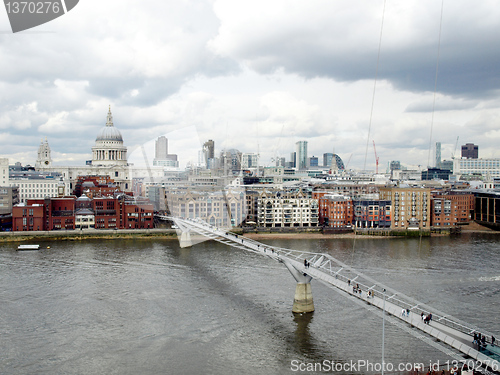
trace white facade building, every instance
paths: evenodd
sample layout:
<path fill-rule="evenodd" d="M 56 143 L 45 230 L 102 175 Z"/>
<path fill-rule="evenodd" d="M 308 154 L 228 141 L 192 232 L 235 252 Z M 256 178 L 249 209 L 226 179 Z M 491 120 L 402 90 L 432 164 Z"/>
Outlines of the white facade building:
<path fill-rule="evenodd" d="M 18 186 L 19 202 L 24 204 L 29 199 L 43 199 L 47 197 L 56 197 L 65 195 L 66 192 L 64 183 L 58 179 L 49 179 L 42 178 L 38 179 L 10 179 L 10 186 Z"/>
<path fill-rule="evenodd" d="M 262 227 L 314 227 L 318 226 L 319 220 L 319 208 L 317 199 L 308 198 L 301 193 L 290 195 L 286 194 L 280 195 L 263 193 L 258 199 L 258 216 L 257 214 L 258 225 Z"/>
<path fill-rule="evenodd" d="M 454 175 L 465 175 L 480 174 L 484 177 L 500 177 L 500 159 L 465 159 L 454 158 L 453 161 L 453 171 Z"/>

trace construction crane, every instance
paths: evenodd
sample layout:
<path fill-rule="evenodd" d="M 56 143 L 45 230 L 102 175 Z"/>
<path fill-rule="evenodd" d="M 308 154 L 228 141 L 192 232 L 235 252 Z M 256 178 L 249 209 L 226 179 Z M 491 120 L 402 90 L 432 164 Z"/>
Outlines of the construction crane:
<path fill-rule="evenodd" d="M 378 174 L 379 158 L 377 155 L 375 144 L 375 143 L 373 139 L 373 144 L 375 156 L 376 166 L 376 174 Z"/>

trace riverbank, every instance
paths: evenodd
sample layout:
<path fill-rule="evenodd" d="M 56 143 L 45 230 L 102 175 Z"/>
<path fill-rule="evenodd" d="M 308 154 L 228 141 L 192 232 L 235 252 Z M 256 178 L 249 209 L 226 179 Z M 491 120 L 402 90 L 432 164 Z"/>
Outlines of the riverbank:
<path fill-rule="evenodd" d="M 34 240 L 69 241 L 77 241 L 89 239 L 105 239 L 103 240 L 138 238 L 150 238 L 177 239 L 176 232 L 174 229 L 126 229 L 110 230 L 88 229 L 86 230 L 69 230 L 47 231 L 6 232 L 0 232 L 0 241 L 5 242 L 22 242 Z"/>
<path fill-rule="evenodd" d="M 176 229 L 157 228 L 155 229 L 132 229 L 106 230 L 98 229 L 76 230 L 42 231 L 12 232 L 0 232 L 0 242 L 20 242 L 31 241 L 36 239 L 43 240 L 81 241 L 87 239 L 101 239 L 106 240 L 135 238 L 133 239 L 146 238 L 177 239 Z M 308 239 L 380 239 L 401 238 L 402 236 L 368 234 L 357 234 L 352 232 L 323 234 L 320 230 L 299 232 L 250 232 L 242 233 L 236 228 L 234 232 L 255 240 L 264 239 L 289 239 L 293 240 Z M 479 233 L 500 234 L 500 231 L 496 231 L 473 222 L 468 225 L 462 226 L 462 233 Z M 431 233 L 430 236 L 445 236 L 450 234 Z"/>

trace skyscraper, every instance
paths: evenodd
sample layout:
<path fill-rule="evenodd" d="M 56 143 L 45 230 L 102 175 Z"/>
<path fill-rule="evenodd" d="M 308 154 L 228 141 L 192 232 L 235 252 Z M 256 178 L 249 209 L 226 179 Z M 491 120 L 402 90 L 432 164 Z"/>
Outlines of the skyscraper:
<path fill-rule="evenodd" d="M 466 145 L 462 145 L 461 150 L 461 154 L 462 158 L 473 159 L 478 159 L 478 146 L 471 143 L 467 143 Z"/>
<path fill-rule="evenodd" d="M 332 165 L 333 153 L 324 153 L 323 156 L 323 166 L 326 167 L 330 167 Z"/>
<path fill-rule="evenodd" d="M 307 169 L 307 146 L 308 142 L 306 141 L 300 141 L 296 142 L 296 167 L 299 169 Z"/>
<path fill-rule="evenodd" d="M 212 167 L 214 163 L 215 154 L 215 150 L 214 141 L 212 140 L 207 140 L 203 145 L 203 152 L 205 160 L 205 164 L 207 169 L 210 169 L 211 165 Z"/>
<path fill-rule="evenodd" d="M 168 154 L 168 140 L 165 136 L 161 136 L 156 140 L 155 149 L 155 158 L 158 159 L 166 159 Z"/>
<path fill-rule="evenodd" d="M 435 167 L 437 168 L 441 168 L 441 142 L 436 142 L 436 148 L 435 163 Z"/>

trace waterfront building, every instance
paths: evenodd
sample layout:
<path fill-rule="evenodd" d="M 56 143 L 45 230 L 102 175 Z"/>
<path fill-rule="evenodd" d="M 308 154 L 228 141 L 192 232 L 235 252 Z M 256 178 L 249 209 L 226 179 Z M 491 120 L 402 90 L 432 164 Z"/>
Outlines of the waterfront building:
<path fill-rule="evenodd" d="M 475 200 L 474 221 L 482 225 L 492 228 L 496 230 L 500 230 L 500 193 L 496 192 L 474 192 Z"/>
<path fill-rule="evenodd" d="M 307 169 L 307 151 L 308 142 L 306 141 L 299 141 L 297 142 L 296 143 L 296 161 L 295 166 L 300 170 Z"/>
<path fill-rule="evenodd" d="M 370 228 L 390 229 L 392 221 L 391 200 L 385 200 L 361 199 L 353 201 L 354 211 L 354 223 L 356 228 Z"/>
<path fill-rule="evenodd" d="M 172 216 L 183 218 L 199 218 L 213 226 L 222 227 L 230 227 L 239 225 L 246 217 L 246 200 L 244 190 L 238 189 L 233 189 L 212 191 L 208 191 L 188 189 L 173 189 L 166 192 L 168 207 Z"/>
<path fill-rule="evenodd" d="M 37 231 L 44 230 L 46 226 L 45 213 L 45 208 L 43 203 L 32 203 L 34 204 L 22 205 L 13 207 L 12 214 L 12 231 Z"/>
<path fill-rule="evenodd" d="M 472 213 L 474 212 L 474 197 L 472 194 L 465 192 L 433 192 L 431 200 L 431 212 L 432 210 L 431 222 L 432 226 L 438 227 L 447 226 L 452 226 L 458 224 L 464 224 L 469 223 L 472 217 Z"/>
<path fill-rule="evenodd" d="M 302 191 L 295 192 L 273 191 L 263 191 L 258 200 L 258 225 L 262 227 L 317 227 L 319 224 L 319 213 L 318 200 L 307 197 L 307 193 Z"/>
<path fill-rule="evenodd" d="M 351 228 L 353 221 L 353 203 L 351 197 L 335 194 L 325 194 L 319 198 L 319 218 L 320 224 L 333 228 Z"/>
<path fill-rule="evenodd" d="M 380 200 L 386 200 L 391 201 L 391 211 L 393 215 L 391 219 L 391 229 L 428 229 L 431 225 L 431 189 L 422 187 L 380 187 Z"/>
<path fill-rule="evenodd" d="M 4 231 L 11 230 L 12 226 L 12 210 L 15 205 L 19 203 L 19 199 L 18 188 L 14 186 L 15 187 L 4 186 L 0 186 L 0 231 Z"/>
<path fill-rule="evenodd" d="M 148 202 L 135 199 L 126 195 L 122 194 L 118 196 L 89 198 L 84 195 L 78 198 L 74 196 L 40 199 L 29 199 L 26 204 L 21 204 L 13 207 L 13 230 L 20 231 L 59 230 L 63 229 L 70 230 L 81 228 L 112 229 L 142 229 L 153 228 L 153 206 Z"/>

